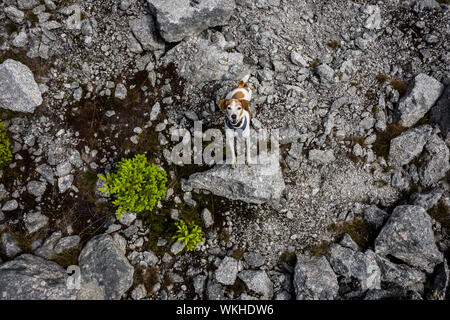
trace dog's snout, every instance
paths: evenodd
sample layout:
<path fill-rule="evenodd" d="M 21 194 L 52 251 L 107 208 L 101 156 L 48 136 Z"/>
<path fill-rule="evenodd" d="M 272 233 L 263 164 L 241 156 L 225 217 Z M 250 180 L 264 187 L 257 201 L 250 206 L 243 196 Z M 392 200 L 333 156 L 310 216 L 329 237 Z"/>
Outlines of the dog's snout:
<path fill-rule="evenodd" d="M 232 114 L 231 117 L 234 121 L 235 120 L 237 116 L 235 115 L 237 114 Z"/>

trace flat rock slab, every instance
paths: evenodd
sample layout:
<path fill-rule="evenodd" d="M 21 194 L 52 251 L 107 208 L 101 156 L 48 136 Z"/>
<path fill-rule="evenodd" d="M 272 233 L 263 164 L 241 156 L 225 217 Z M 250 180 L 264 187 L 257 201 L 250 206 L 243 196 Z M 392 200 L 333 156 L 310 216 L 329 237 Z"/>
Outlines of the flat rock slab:
<path fill-rule="evenodd" d="M 236 280 L 237 275 L 239 270 L 238 269 L 239 262 L 235 259 L 231 257 L 225 257 L 220 264 L 218 268 L 215 272 L 216 281 L 222 284 L 227 285 L 233 285 Z"/>
<path fill-rule="evenodd" d="M 335 158 L 333 150 L 327 150 L 313 149 L 309 151 L 308 158 L 310 161 L 315 162 L 319 164 L 325 165 L 334 162 Z"/>
<path fill-rule="evenodd" d="M 217 26 L 226 25 L 232 14 L 235 8 L 235 0 L 217 0 L 199 1 L 197 4 L 190 0 L 166 1 L 168 0 L 149 0 L 148 3 L 150 9 L 156 19 L 158 29 L 162 37 L 168 42 L 178 42 L 182 40 L 186 37 L 198 34 L 208 28 Z"/>
<path fill-rule="evenodd" d="M 151 15 L 147 15 L 140 18 L 133 19 L 129 21 L 129 25 L 131 29 L 133 34 L 139 42 L 144 50 L 148 50 L 152 51 L 157 50 L 162 50 L 165 48 L 165 44 L 163 40 L 159 36 L 156 30 L 155 25 L 154 19 Z"/>
<path fill-rule="evenodd" d="M 408 91 L 399 102 L 398 109 L 400 117 L 399 124 L 405 127 L 411 127 L 427 113 L 439 98 L 445 86 L 435 79 L 425 74 L 419 74 L 414 79 L 413 83 L 409 86 Z"/>
<path fill-rule="evenodd" d="M 17 61 L 10 59 L 8 59 L 0 65 L 0 107 L 14 111 L 29 113 L 33 113 L 36 107 L 42 103 L 42 97 L 38 86 L 34 79 L 33 73 L 31 71 L 27 66 Z"/>
<path fill-rule="evenodd" d="M 166 65 L 170 63 L 175 63 L 178 68 L 178 73 L 185 79 L 187 83 L 194 86 L 209 81 L 239 80 L 244 76 L 249 73 L 250 68 L 244 63 L 244 58 L 243 54 L 236 52 L 228 52 L 219 47 L 208 40 L 196 37 L 191 37 L 176 46 L 167 53 L 161 60 L 161 64 Z"/>
<path fill-rule="evenodd" d="M 30 254 L 23 254 L 15 259 L 0 265 L 0 295 L 1 299 L 10 300 L 76 300 L 77 289 L 69 289 L 67 284 L 68 275 L 64 269 L 56 263 Z"/>
<path fill-rule="evenodd" d="M 436 245 L 430 217 L 422 207 L 409 205 L 403 205 L 395 208 L 384 226 L 375 241 L 375 250 L 377 254 L 385 257 L 389 255 L 401 260 L 411 266 L 416 267 L 431 273 L 435 265 L 439 263 L 443 260 L 443 255 L 438 249 Z"/>
<path fill-rule="evenodd" d="M 133 280 L 134 269 L 122 252 L 116 245 L 112 237 L 105 234 L 101 234 L 91 239 L 82 250 L 79 257 L 79 265 L 81 269 L 82 281 L 82 286 L 79 294 L 78 299 L 93 299 L 118 300 L 131 287 Z"/>
<path fill-rule="evenodd" d="M 244 270 L 238 274 L 238 277 L 246 284 L 247 288 L 256 293 L 261 295 L 261 299 L 267 300 L 272 298 L 273 294 L 273 284 L 272 282 L 264 270 Z"/>
<path fill-rule="evenodd" d="M 277 156 L 273 155 L 267 158 L 267 164 L 256 164 L 251 166 L 239 165 L 235 170 L 228 164 L 217 165 L 208 171 L 192 174 L 187 181 L 183 181 L 182 186 L 183 190 L 200 189 L 209 191 L 216 195 L 224 197 L 233 200 L 239 200 L 250 203 L 262 204 L 263 203 L 278 203 L 285 188 L 285 185 L 280 165 Z"/>
<path fill-rule="evenodd" d="M 391 140 L 390 145 L 389 157 L 391 166 L 402 166 L 407 164 L 413 160 L 417 156 L 421 153 L 432 131 L 432 127 L 429 125 L 425 125 L 419 127 L 410 129 L 398 136 Z"/>

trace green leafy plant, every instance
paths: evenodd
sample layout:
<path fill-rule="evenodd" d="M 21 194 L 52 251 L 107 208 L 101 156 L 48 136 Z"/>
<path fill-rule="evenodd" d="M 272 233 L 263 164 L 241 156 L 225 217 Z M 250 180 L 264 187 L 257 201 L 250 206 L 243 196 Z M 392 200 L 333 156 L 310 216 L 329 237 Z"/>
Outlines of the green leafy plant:
<path fill-rule="evenodd" d="M 204 241 L 204 239 L 202 236 L 202 228 L 197 225 L 193 222 L 187 224 L 183 221 L 185 220 L 181 220 L 175 223 L 177 229 L 176 233 L 173 238 L 180 242 L 183 242 L 185 247 L 187 251 L 191 251 L 195 249 L 198 245 Z"/>
<path fill-rule="evenodd" d="M 6 163 L 12 160 L 12 154 L 10 148 L 10 142 L 5 130 L 4 125 L 0 120 L 0 168 L 3 168 Z"/>
<path fill-rule="evenodd" d="M 131 211 L 136 213 L 140 213 L 144 211 L 151 211 L 159 200 L 165 195 L 167 178 L 166 172 L 155 165 L 156 164 L 149 163 L 144 155 L 140 154 L 131 159 L 122 159 L 117 165 L 117 172 L 109 174 L 105 177 L 99 174 L 98 177 L 106 182 L 104 188 L 99 188 L 99 191 L 110 194 L 115 196 L 114 205 L 118 206 L 116 213 L 118 219 L 120 219 L 126 211 Z"/>

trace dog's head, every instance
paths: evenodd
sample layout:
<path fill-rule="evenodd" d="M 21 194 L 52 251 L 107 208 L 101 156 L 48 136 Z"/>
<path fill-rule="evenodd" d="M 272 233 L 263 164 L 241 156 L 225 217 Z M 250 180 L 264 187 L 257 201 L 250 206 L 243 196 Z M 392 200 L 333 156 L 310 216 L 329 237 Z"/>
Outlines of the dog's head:
<path fill-rule="evenodd" d="M 224 99 L 220 100 L 220 107 L 221 111 L 225 113 L 229 120 L 232 125 L 235 125 L 239 123 L 244 113 L 244 109 L 248 111 L 249 103 L 249 101 L 245 100 L 231 99 Z"/>

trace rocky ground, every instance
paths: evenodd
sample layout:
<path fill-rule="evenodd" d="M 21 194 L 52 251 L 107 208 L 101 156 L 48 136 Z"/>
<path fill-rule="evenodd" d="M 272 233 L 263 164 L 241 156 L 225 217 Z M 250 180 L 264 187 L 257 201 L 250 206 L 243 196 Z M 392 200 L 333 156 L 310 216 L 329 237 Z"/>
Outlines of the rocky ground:
<path fill-rule="evenodd" d="M 406 299 L 448 299 L 450 245 L 449 178 L 450 38 L 448 0 L 397 1 L 187 0 L 177 1 L 145 0 L 0 0 L 0 112 L 10 138 L 13 159 L 0 175 L 0 299 Z M 224 128 L 218 103 L 243 75 L 251 73 L 253 128 L 279 132 L 282 158 L 269 166 L 238 166 L 174 165 L 169 156 L 173 145 L 169 130 L 183 128 L 193 131 L 193 121 L 203 120 L 203 128 Z M 143 152 L 169 174 L 168 193 L 151 215 L 130 214 L 117 222 L 111 201 L 100 192 L 97 174 L 109 172 L 122 157 L 128 157 Z M 206 241 L 190 254 L 172 240 L 173 222 L 180 218 L 201 224 Z M 74 265 L 81 269 L 81 287 L 67 286 L 67 267 Z"/>

